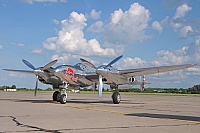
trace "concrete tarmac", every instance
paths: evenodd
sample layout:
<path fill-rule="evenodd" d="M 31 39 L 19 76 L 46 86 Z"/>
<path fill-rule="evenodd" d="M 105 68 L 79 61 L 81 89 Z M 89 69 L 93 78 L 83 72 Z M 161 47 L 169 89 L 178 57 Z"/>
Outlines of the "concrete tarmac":
<path fill-rule="evenodd" d="M 121 103 L 117 105 L 113 104 L 111 99 L 111 95 L 107 94 L 103 94 L 102 98 L 98 98 L 97 94 L 80 94 L 68 93 L 68 101 L 66 104 L 62 104 L 52 101 L 52 93 L 39 92 L 35 98 L 33 92 L 0 92 L 0 133 L 27 132 L 41 132 L 60 133 L 103 133 L 142 133 L 146 132 L 151 133 L 175 133 L 179 132 L 184 133 L 199 133 L 200 129 L 200 97 L 184 96 L 169 96 L 147 95 L 121 95 L 122 99 Z"/>

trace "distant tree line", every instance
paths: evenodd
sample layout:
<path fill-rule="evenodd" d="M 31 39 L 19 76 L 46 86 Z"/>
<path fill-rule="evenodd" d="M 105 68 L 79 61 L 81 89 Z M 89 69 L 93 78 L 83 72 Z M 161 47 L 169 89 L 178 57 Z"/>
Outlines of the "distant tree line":
<path fill-rule="evenodd" d="M 16 86 L 17 85 L 12 85 L 11 87 L 9 86 L 0 86 L 1 91 L 2 90 L 7 89 L 17 89 Z"/>
<path fill-rule="evenodd" d="M 200 94 L 200 85 L 196 85 L 191 88 L 185 89 L 181 88 L 177 89 L 179 88 L 145 88 L 143 92 L 138 88 L 134 88 L 126 89 L 119 90 L 119 92 L 131 92 L 144 93 L 142 92 L 147 93 L 168 93 L 185 94 Z M 35 89 L 21 88 L 17 88 L 16 85 L 11 85 L 13 86 L 0 86 L 0 90 L 9 89 L 17 89 L 19 91 L 31 91 Z M 91 88 L 91 89 L 86 88 L 82 88 L 81 91 L 97 91 L 99 90 L 95 90 Z M 53 89 L 52 88 L 42 89 L 38 88 L 39 91 L 53 91 Z M 103 91 L 111 91 L 111 90 L 103 88 Z"/>
<path fill-rule="evenodd" d="M 143 92 L 142 92 L 141 91 L 139 88 L 132 88 L 132 89 L 118 90 L 121 92 L 136 92 L 141 93 L 145 92 L 146 93 L 168 93 L 183 94 L 200 94 L 200 90 L 191 90 L 190 88 L 188 89 L 178 88 L 180 89 L 176 88 L 145 88 Z"/>
<path fill-rule="evenodd" d="M 16 85 L 11 85 L 13 86 L 0 86 L 0 90 L 9 89 L 17 89 L 17 91 L 32 91 L 35 89 L 23 88 L 17 88 Z M 39 91 L 52 91 L 53 89 L 52 88 L 42 89 L 38 88 Z"/>
<path fill-rule="evenodd" d="M 130 92 L 145 93 L 169 93 L 184 94 L 200 94 L 200 85 L 198 85 L 194 87 L 196 87 L 196 88 L 192 87 L 192 88 L 185 89 L 181 88 L 177 89 L 179 88 L 145 88 L 143 92 L 141 92 L 141 89 L 137 88 L 123 89 L 118 91 L 121 92 Z M 84 88 L 80 91 L 97 91 L 99 90 L 87 89 L 89 88 Z M 103 87 L 103 91 L 112 91 L 108 89 L 104 89 Z M 199 89 L 196 89 L 197 87 Z"/>

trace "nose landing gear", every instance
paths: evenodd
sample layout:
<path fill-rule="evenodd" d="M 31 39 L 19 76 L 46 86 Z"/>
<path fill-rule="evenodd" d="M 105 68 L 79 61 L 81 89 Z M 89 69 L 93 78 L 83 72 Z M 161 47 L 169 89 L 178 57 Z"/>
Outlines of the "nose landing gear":
<path fill-rule="evenodd" d="M 60 104 L 65 104 L 67 101 L 67 96 L 66 89 L 63 89 L 63 94 L 61 94 L 61 90 L 59 93 L 59 91 L 55 91 L 53 94 L 53 101 L 56 101 L 62 103 Z"/>

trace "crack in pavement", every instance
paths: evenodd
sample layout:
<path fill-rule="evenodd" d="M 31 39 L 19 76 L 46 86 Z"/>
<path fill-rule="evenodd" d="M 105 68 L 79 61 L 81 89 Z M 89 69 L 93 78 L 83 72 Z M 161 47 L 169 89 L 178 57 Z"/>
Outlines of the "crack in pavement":
<path fill-rule="evenodd" d="M 147 125 L 149 126 L 141 125 L 134 125 L 122 126 L 118 126 L 102 127 L 93 127 L 83 128 L 67 129 L 59 129 L 55 130 L 45 129 L 40 127 L 24 124 L 18 121 L 16 117 L 12 116 L 0 116 L 0 118 L 2 117 L 6 117 L 11 118 L 14 123 L 15 121 L 16 126 L 25 127 L 31 130 L 19 131 L 20 132 L 30 132 L 35 131 L 39 132 L 43 131 L 41 132 L 57 133 L 62 133 L 62 131 L 75 131 L 92 130 L 97 130 L 114 129 L 120 129 L 137 128 L 146 128 L 153 127 L 151 128 L 160 127 L 172 127 L 185 126 L 198 125 L 196 124 L 181 124 L 165 125 Z M 3 133 L 5 132 L 0 132 Z"/>
<path fill-rule="evenodd" d="M 37 131 L 40 131 L 52 133 L 63 133 L 58 130 L 50 130 L 38 127 L 24 124 L 19 122 L 16 117 L 12 116 L 0 116 L 1 117 L 7 117 L 11 118 L 13 122 L 15 122 L 17 126 L 24 127 L 32 129 L 36 129 L 34 130 L 30 130 L 25 132 Z"/>

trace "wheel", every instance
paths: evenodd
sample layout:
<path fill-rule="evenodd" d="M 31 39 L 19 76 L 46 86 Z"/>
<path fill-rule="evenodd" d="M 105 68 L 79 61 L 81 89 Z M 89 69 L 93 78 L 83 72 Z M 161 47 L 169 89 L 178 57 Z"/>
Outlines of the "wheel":
<path fill-rule="evenodd" d="M 121 100 L 121 97 L 119 93 L 118 92 L 114 92 L 112 96 L 113 102 L 115 104 L 119 104 Z"/>
<path fill-rule="evenodd" d="M 66 94 L 62 94 L 60 97 L 60 102 L 61 104 L 65 104 L 67 102 L 67 98 Z"/>
<path fill-rule="evenodd" d="M 60 95 L 61 95 L 59 91 L 55 91 L 53 94 L 53 101 L 55 101 L 59 102 L 60 100 Z"/>

